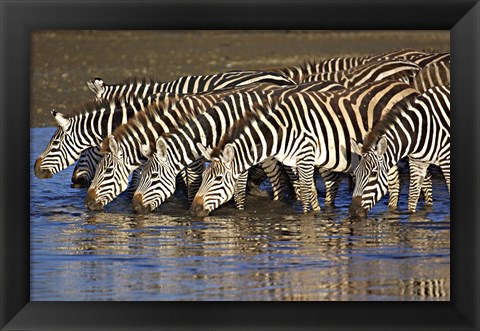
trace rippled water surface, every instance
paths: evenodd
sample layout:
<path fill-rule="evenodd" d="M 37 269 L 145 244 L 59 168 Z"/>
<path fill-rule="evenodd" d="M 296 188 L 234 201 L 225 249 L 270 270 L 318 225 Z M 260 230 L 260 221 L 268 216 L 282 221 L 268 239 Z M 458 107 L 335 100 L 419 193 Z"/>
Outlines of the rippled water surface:
<path fill-rule="evenodd" d="M 350 199 L 346 180 L 341 185 L 335 208 L 324 209 L 317 215 L 301 215 L 299 204 L 293 206 L 289 201 L 274 202 L 266 198 L 248 196 L 245 211 L 236 211 L 231 203 L 223 206 L 206 219 L 191 218 L 186 199 L 179 192 L 154 213 L 144 216 L 132 214 L 129 198 L 121 196 L 109 205 L 104 212 L 89 212 L 82 203 L 87 190 L 69 188 L 72 167 L 46 180 L 40 180 L 31 174 L 31 300 L 450 300 L 450 203 L 446 186 L 438 173 L 434 179 L 434 206 L 428 209 L 420 205 L 416 215 L 406 214 L 406 188 L 403 184 L 399 211 L 388 212 L 385 199 L 375 206 L 365 221 L 350 221 L 347 214 Z M 52 136 L 54 128 L 31 128 L 31 165 Z M 323 206 L 324 187 L 321 179 L 317 179 L 320 201 Z"/>

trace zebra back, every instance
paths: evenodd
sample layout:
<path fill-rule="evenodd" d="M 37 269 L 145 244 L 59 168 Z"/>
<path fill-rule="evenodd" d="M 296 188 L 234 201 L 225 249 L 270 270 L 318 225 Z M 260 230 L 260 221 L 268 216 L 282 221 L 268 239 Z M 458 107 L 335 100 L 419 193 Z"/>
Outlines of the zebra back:
<path fill-rule="evenodd" d="M 281 68 L 269 69 L 271 71 L 277 72 L 288 77 L 298 83 L 304 82 L 306 77 L 321 73 L 329 73 L 347 70 L 373 62 L 388 60 L 405 60 L 410 61 L 421 56 L 425 56 L 430 53 L 409 49 L 403 49 L 374 55 L 338 57 L 320 60 L 310 60 L 301 65 L 295 65 Z"/>
<path fill-rule="evenodd" d="M 417 89 L 422 93 L 435 86 L 443 86 L 450 85 L 450 62 L 439 61 L 437 62 L 433 62 L 427 65 L 418 73 L 413 82 L 413 86 Z"/>
<path fill-rule="evenodd" d="M 443 53 L 432 53 L 424 55 L 419 55 L 419 56 L 412 59 L 411 61 L 415 63 L 422 68 L 426 66 L 431 63 L 438 62 L 450 62 L 450 52 L 447 52 Z"/>
<path fill-rule="evenodd" d="M 411 82 L 420 69 L 417 65 L 411 62 L 402 60 L 383 60 L 381 61 L 372 62 L 346 70 L 333 72 L 324 72 L 309 76 L 305 80 L 305 82 L 328 80 L 334 81 L 343 85 L 346 87 L 350 87 L 384 79 L 397 80 L 407 83 Z"/>
<path fill-rule="evenodd" d="M 246 86 L 252 84 L 268 83 L 283 86 L 293 85 L 295 82 L 288 78 L 278 73 L 258 71 L 231 71 L 226 73 L 198 76 L 184 76 L 170 82 L 163 83 L 153 80 L 147 81 L 145 78 L 140 80 L 131 78 L 121 83 L 115 84 L 105 84 L 101 78 L 96 78 L 92 81 L 87 82 L 87 85 L 94 94 L 96 99 L 101 99 L 112 100 L 116 98 L 123 97 L 145 98 L 148 95 L 161 92 L 171 92 L 179 94 L 189 94 L 217 90 L 227 89 Z"/>

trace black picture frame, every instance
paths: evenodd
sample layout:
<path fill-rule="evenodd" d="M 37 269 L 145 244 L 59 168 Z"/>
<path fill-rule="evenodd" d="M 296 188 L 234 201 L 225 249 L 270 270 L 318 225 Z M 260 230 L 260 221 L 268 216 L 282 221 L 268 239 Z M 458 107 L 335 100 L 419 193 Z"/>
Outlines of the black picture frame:
<path fill-rule="evenodd" d="M 266 329 L 395 329 L 474 330 L 480 328 L 479 309 L 479 211 L 480 71 L 480 3 L 471 0 L 393 1 L 352 0 L 342 1 L 135 1 L 14 1 L 0 0 L 1 43 L 0 120 L 1 131 L 0 168 L 1 261 L 0 282 L 0 327 L 6 330 L 41 329 Z M 295 303 L 273 302 L 30 302 L 29 295 L 29 182 L 29 124 L 29 52 L 30 32 L 37 29 L 352 29 L 448 29 L 451 33 L 452 102 L 453 106 L 452 120 L 451 255 L 451 302 L 299 302 Z"/>

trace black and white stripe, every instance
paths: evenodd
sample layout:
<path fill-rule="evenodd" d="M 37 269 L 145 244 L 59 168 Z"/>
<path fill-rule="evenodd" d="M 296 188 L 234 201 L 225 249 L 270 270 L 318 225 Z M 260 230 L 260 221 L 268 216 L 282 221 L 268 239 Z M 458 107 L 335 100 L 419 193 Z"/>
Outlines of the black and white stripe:
<path fill-rule="evenodd" d="M 183 76 L 172 81 L 163 83 L 153 80 L 147 81 L 145 78 L 140 80 L 132 78 L 121 83 L 113 84 L 107 84 L 100 78 L 96 78 L 92 81 L 87 82 L 88 86 L 95 96 L 96 100 L 113 100 L 119 97 L 127 97 L 144 98 L 149 95 L 161 92 L 168 92 L 180 94 L 189 94 L 215 90 L 243 87 L 248 85 L 265 83 L 283 86 L 295 85 L 295 82 L 279 73 L 263 71 L 232 71 L 224 73 L 194 76 Z"/>
<path fill-rule="evenodd" d="M 281 68 L 272 69 L 270 70 L 281 74 L 288 77 L 297 83 L 301 83 L 305 81 L 306 77 L 320 73 L 328 73 L 349 70 L 356 67 L 375 62 L 389 60 L 402 60 L 411 61 L 415 59 L 422 58 L 430 55 L 431 53 L 409 49 L 404 49 L 373 55 L 369 55 L 346 57 L 336 57 L 320 60 L 314 60 L 308 61 L 301 65 L 297 65 Z"/>
<path fill-rule="evenodd" d="M 411 62 L 403 60 L 383 60 L 372 62 L 346 70 L 331 72 L 323 72 L 309 76 L 304 80 L 307 82 L 329 80 L 337 82 L 346 87 L 352 87 L 358 85 L 364 84 L 369 82 L 387 79 L 401 81 L 407 83 L 411 83 L 420 70 L 419 66 Z"/>
<path fill-rule="evenodd" d="M 106 84 L 101 77 L 87 82 L 88 87 L 94 94 L 96 101 L 123 99 L 129 100 L 133 98 L 139 101 L 146 98 L 151 95 L 162 92 L 166 92 L 180 94 L 190 94 L 245 86 L 252 84 L 268 83 L 282 86 L 295 84 L 294 82 L 278 73 L 255 71 L 234 71 L 226 73 L 201 76 L 184 76 L 170 82 L 164 83 L 154 80 L 129 78 L 123 82 L 115 84 Z M 88 168 L 92 165 L 97 165 L 91 160 L 99 160 L 99 156 L 90 151 L 84 155 L 89 159 L 84 161 L 81 156 L 78 164 L 74 171 L 72 178 L 78 178 L 88 182 L 93 176 L 95 168 Z"/>
<path fill-rule="evenodd" d="M 438 62 L 433 62 L 427 65 L 418 73 L 413 82 L 413 86 L 422 93 L 435 86 L 450 86 L 450 62 L 440 61 L 436 61 Z"/>
<path fill-rule="evenodd" d="M 166 93 L 162 93 L 147 98 L 140 101 L 131 99 L 127 101 L 122 99 L 111 102 L 106 101 L 96 102 L 88 102 L 68 116 L 52 110 L 52 114 L 59 127 L 50 140 L 46 148 L 40 155 L 36 161 L 34 167 L 35 175 L 40 178 L 50 178 L 56 173 L 63 170 L 74 163 L 80 156 L 82 152 L 90 148 L 96 149 L 89 152 L 89 157 L 96 153 L 98 156 L 98 147 L 104 137 L 112 133 L 115 128 L 126 121 L 136 113 L 154 104 L 158 106 L 166 106 L 174 102 L 182 96 L 178 95 Z M 88 182 L 88 177 L 84 180 Z"/>
<path fill-rule="evenodd" d="M 175 128 L 194 116 L 203 112 L 214 104 L 235 91 L 246 91 L 257 88 L 268 89 L 278 88 L 278 85 L 264 84 L 250 85 L 239 89 L 214 91 L 208 93 L 187 95 L 183 96 L 167 107 L 159 107 L 154 105 L 145 111 L 139 112 L 126 123 L 120 126 L 102 142 L 103 157 L 96 170 L 85 201 L 88 208 L 93 209 L 102 209 L 104 205 L 108 203 L 126 189 L 130 173 L 142 165 L 146 158 L 141 153 L 142 145 L 153 144 L 158 136 Z"/>
<path fill-rule="evenodd" d="M 223 138 L 219 148 L 210 153 L 211 164 L 204 172 L 202 184 L 192 204 L 192 210 L 196 215 L 205 216 L 232 196 L 236 181 L 242 173 L 252 166 L 272 156 L 287 166 L 296 167 L 299 178 L 303 212 L 320 209 L 313 180 L 314 167 L 336 172 L 350 172 L 359 160 L 350 153 L 350 137 L 361 139 L 385 113 L 398 103 L 409 97 L 416 96 L 418 92 L 405 83 L 393 81 L 379 81 L 336 92 L 300 92 L 290 95 L 277 103 L 273 103 L 265 108 L 261 107 L 249 117 L 242 119 L 240 123 Z"/>
<path fill-rule="evenodd" d="M 421 188 L 428 167 L 431 163 L 440 166 L 450 191 L 450 86 L 436 86 L 417 97 L 404 107 L 398 107 L 387 115 L 371 132 L 363 144 L 352 145 L 356 153 L 361 154 L 362 159 L 355 171 L 357 181 L 349 212 L 354 216 L 365 216 L 372 207 L 386 192 L 386 174 L 392 165 L 396 164 L 401 158 L 408 156 L 410 165 L 410 186 L 408 204 L 409 212 L 415 212 Z"/>
<path fill-rule="evenodd" d="M 336 83 L 324 81 L 298 85 L 294 87 L 290 87 L 268 91 L 261 89 L 246 93 L 236 93 L 230 95 L 204 113 L 199 115 L 167 136 L 158 138 L 154 147 L 148 154 L 149 158 L 145 165 L 139 185 L 133 199 L 134 209 L 139 212 L 151 211 L 155 209 L 174 193 L 175 187 L 174 179 L 181 170 L 202 158 L 205 146 L 214 147 L 218 144 L 223 134 L 229 130 L 235 121 L 247 115 L 252 108 L 273 99 L 278 100 L 288 95 L 302 91 L 325 91 L 344 90 L 342 86 Z M 272 185 L 274 201 L 280 198 L 283 178 L 275 160 L 269 159 L 261 164 L 269 178 Z M 237 184 L 235 198 L 238 209 L 243 209 L 245 194 L 245 182 Z M 198 178 L 198 186 L 202 178 Z M 243 180 L 247 178 L 245 172 Z"/>

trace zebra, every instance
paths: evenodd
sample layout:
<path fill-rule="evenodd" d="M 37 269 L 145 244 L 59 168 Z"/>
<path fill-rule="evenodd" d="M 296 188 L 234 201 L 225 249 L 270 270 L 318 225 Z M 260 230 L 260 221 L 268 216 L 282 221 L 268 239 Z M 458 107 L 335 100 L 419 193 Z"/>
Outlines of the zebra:
<path fill-rule="evenodd" d="M 425 66 L 415 77 L 413 82 L 413 86 L 422 93 L 435 86 L 446 86 L 450 85 L 450 62 L 442 61 L 436 61 L 438 62 L 433 62 Z"/>
<path fill-rule="evenodd" d="M 160 136 L 152 147 L 144 145 L 143 149 L 148 160 L 145 164 L 137 190 L 133 198 L 133 209 L 137 212 L 144 213 L 155 209 L 175 192 L 175 183 L 174 179 L 182 169 L 188 166 L 202 157 L 203 146 L 217 146 L 222 135 L 240 118 L 246 115 L 252 107 L 257 106 L 269 99 L 280 99 L 290 94 L 302 91 L 327 91 L 344 90 L 343 86 L 334 82 L 322 82 L 306 83 L 295 86 L 270 91 L 258 90 L 245 93 L 236 93 L 230 95 L 203 113 L 195 117 L 184 125 L 179 127 L 165 136 Z M 281 192 L 280 190 L 282 178 L 273 160 L 269 160 L 262 165 L 271 181 L 274 200 L 279 200 Z M 235 200 L 239 209 L 243 209 L 245 183 L 241 182 L 237 186 Z"/>
<path fill-rule="evenodd" d="M 161 93 L 144 100 L 140 103 L 134 100 L 127 102 L 124 100 L 118 100 L 114 102 L 106 101 L 91 101 L 73 110 L 72 115 L 65 115 L 52 109 L 51 113 L 58 126 L 47 146 L 37 159 L 34 165 L 34 169 L 35 175 L 39 178 L 50 178 L 56 173 L 63 170 L 75 162 L 79 157 L 81 153 L 90 148 L 96 148 L 105 136 L 111 133 L 115 127 L 123 123 L 141 109 L 152 104 L 162 105 L 166 106 L 182 96 L 169 93 Z"/>
<path fill-rule="evenodd" d="M 267 83 L 284 86 L 293 85 L 297 83 L 280 73 L 256 70 L 241 70 L 215 74 L 195 76 L 183 76 L 169 82 L 162 83 L 152 79 L 148 82 L 145 78 L 140 80 L 134 78 L 130 78 L 118 84 L 105 84 L 102 78 L 97 78 L 86 83 L 94 95 L 96 100 L 113 100 L 119 96 L 126 97 L 145 98 L 146 96 L 161 92 L 170 92 L 180 94 L 188 94 L 215 90 L 219 90 L 242 87 L 253 84 Z"/>
<path fill-rule="evenodd" d="M 243 118 L 223 137 L 221 142 L 213 151 L 204 150 L 205 157 L 211 160 L 210 166 L 204 171 L 201 185 L 192 203 L 192 212 L 197 216 L 206 216 L 214 209 L 231 198 L 237 180 L 247 169 L 269 157 L 273 157 L 287 166 L 296 167 L 300 182 L 300 189 L 303 213 L 309 212 L 311 206 L 315 212 L 320 209 L 313 180 L 314 166 L 336 172 L 350 172 L 358 162 L 357 158 L 349 152 L 350 137 L 362 138 L 378 120 L 396 104 L 419 94 L 416 90 L 403 82 L 383 80 L 336 92 L 300 92 L 290 95 L 279 102 L 260 107 Z"/>
<path fill-rule="evenodd" d="M 435 86 L 446 86 L 450 85 L 450 61 L 437 61 L 431 62 L 424 66 L 421 70 L 415 77 L 412 86 L 422 93 Z M 433 205 L 432 188 L 432 174 L 429 167 L 423 181 L 422 190 L 425 205 Z M 441 59 L 445 59 L 444 53 Z"/>
<path fill-rule="evenodd" d="M 409 61 L 421 57 L 427 56 L 431 53 L 409 49 L 403 49 L 374 55 L 370 55 L 347 57 L 336 57 L 320 60 L 311 60 L 307 61 L 301 65 L 297 65 L 280 68 L 269 69 L 268 71 L 277 72 L 291 79 L 299 84 L 304 82 L 305 78 L 312 75 L 320 73 L 333 72 L 348 70 L 371 62 L 375 62 L 385 60 L 401 60 L 401 59 Z"/>
<path fill-rule="evenodd" d="M 193 116 L 206 110 L 214 104 L 235 91 L 247 91 L 257 89 L 276 89 L 279 85 L 269 84 L 260 84 L 258 85 L 248 85 L 242 88 L 222 90 L 199 94 L 186 95 L 165 107 L 158 107 L 154 105 L 146 111 L 138 112 L 125 123 L 117 127 L 113 132 L 103 139 L 100 151 L 102 158 L 97 167 L 85 199 L 86 207 L 93 210 L 100 210 L 127 188 L 129 174 L 142 165 L 145 158 L 141 155 L 140 146 L 154 140 L 161 134 L 169 131 Z M 194 165 L 193 172 L 198 169 L 198 165 Z M 190 176 L 195 176 L 191 172 Z"/>
<path fill-rule="evenodd" d="M 376 125 L 366 138 L 363 144 L 352 141 L 351 146 L 354 153 L 361 155 L 361 161 L 354 171 L 357 179 L 349 211 L 351 217 L 366 217 L 368 212 L 373 206 L 386 192 L 386 174 L 392 165 L 396 164 L 402 157 L 409 156 L 411 178 L 408 203 L 408 212 L 415 212 L 421 185 L 427 169 L 430 164 L 435 164 L 440 166 L 450 193 L 450 86 L 435 86 L 412 100 L 403 107 L 396 107 Z"/>
<path fill-rule="evenodd" d="M 108 100 L 113 102 L 117 99 L 124 99 L 129 100 L 133 98 L 142 104 L 141 100 L 149 96 L 162 92 L 168 92 L 184 95 L 215 90 L 224 90 L 231 89 L 235 87 L 243 87 L 253 84 L 273 84 L 281 86 L 286 86 L 295 84 L 292 80 L 278 73 L 257 71 L 231 71 L 221 74 L 216 74 L 201 76 L 184 76 L 170 82 L 164 83 L 153 80 L 130 78 L 118 84 L 105 84 L 102 78 L 96 78 L 92 81 L 88 81 L 87 85 L 94 94 L 94 99 L 97 101 Z M 88 186 L 94 174 L 96 166 L 101 158 L 96 149 L 92 149 L 82 153 L 78 162 L 72 174 L 72 182 L 74 187 L 83 187 Z"/>
<path fill-rule="evenodd" d="M 406 83 L 411 83 L 420 70 L 419 66 L 411 62 L 403 60 L 383 60 L 379 61 L 369 62 L 363 65 L 354 67 L 347 70 L 331 72 L 323 72 L 306 77 L 304 81 L 305 82 L 328 80 L 338 82 L 346 87 L 350 87 L 363 84 L 368 82 L 386 79 L 402 81 Z"/>

